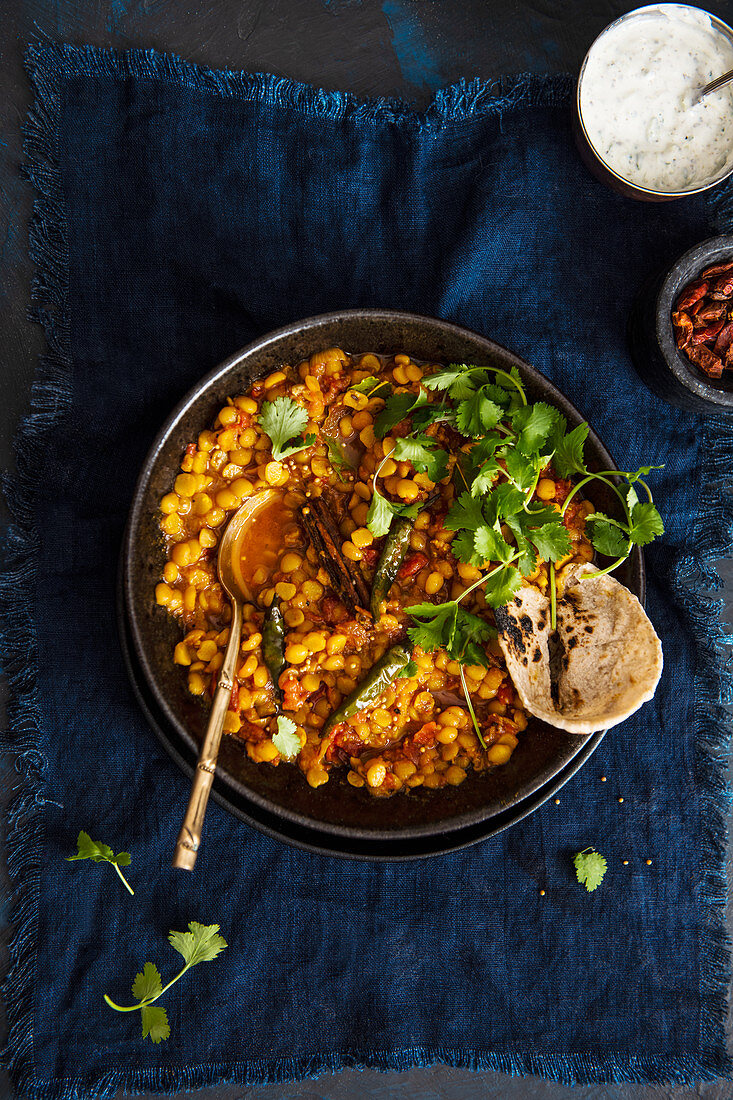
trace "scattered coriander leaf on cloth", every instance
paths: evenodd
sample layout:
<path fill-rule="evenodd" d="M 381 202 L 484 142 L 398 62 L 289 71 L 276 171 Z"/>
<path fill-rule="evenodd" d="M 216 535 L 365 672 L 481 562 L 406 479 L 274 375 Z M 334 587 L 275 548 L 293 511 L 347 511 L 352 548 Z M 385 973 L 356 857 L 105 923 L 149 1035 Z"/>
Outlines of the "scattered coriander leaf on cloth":
<path fill-rule="evenodd" d="M 193 921 L 188 924 L 189 932 L 169 931 L 169 941 L 172 947 L 181 954 L 184 960 L 184 967 L 164 986 L 158 969 L 152 962 L 146 962 L 142 972 L 137 974 L 132 985 L 132 992 L 138 1003 L 127 1006 L 117 1005 L 105 992 L 104 999 L 109 1007 L 119 1012 L 141 1011 L 142 1038 L 148 1037 L 156 1044 L 170 1037 L 170 1029 L 166 1011 L 161 1007 L 151 1007 L 154 1002 L 184 975 L 186 971 L 199 963 L 213 961 L 228 945 L 219 932 L 220 925 L 216 924 L 206 926 Z"/>
<path fill-rule="evenodd" d="M 601 883 L 607 870 L 607 861 L 603 856 L 591 848 L 575 854 L 573 860 L 578 882 L 585 885 L 587 892 L 594 892 Z"/>
<path fill-rule="evenodd" d="M 150 962 L 146 962 L 142 972 L 138 973 L 132 985 L 132 993 L 138 1000 L 143 1001 L 153 1000 L 161 994 L 163 989 L 161 977 L 156 965 Z"/>
<path fill-rule="evenodd" d="M 219 933 L 220 926 L 216 924 L 206 926 L 194 921 L 189 923 L 189 932 L 170 931 L 169 936 L 169 943 L 183 956 L 187 969 L 203 961 L 212 961 L 227 947 L 227 943 Z"/>
<path fill-rule="evenodd" d="M 142 1038 L 149 1036 L 153 1043 L 157 1044 L 170 1037 L 170 1028 L 166 1010 L 160 1006 L 144 1005 L 141 1009 Z"/>
<path fill-rule="evenodd" d="M 282 757 L 288 761 L 294 760 L 301 751 L 301 744 L 296 724 L 293 720 L 284 715 L 278 715 L 277 720 L 277 731 L 272 738 L 272 742 Z"/>
<path fill-rule="evenodd" d="M 294 454 L 315 443 L 315 435 L 310 435 L 302 439 L 301 433 L 308 422 L 308 412 L 290 397 L 281 396 L 272 401 L 263 401 L 258 419 L 261 427 L 271 440 L 273 460 L 279 461 Z"/>
<path fill-rule="evenodd" d="M 129 866 L 132 858 L 128 852 L 120 852 L 115 856 L 111 847 L 105 844 L 92 840 L 88 833 L 82 830 L 78 833 L 77 844 L 77 852 L 71 856 L 67 857 L 67 861 L 72 861 L 89 859 L 95 862 L 107 862 L 114 866 L 116 872 L 130 894 L 134 896 L 134 891 L 121 872 L 120 867 Z"/>

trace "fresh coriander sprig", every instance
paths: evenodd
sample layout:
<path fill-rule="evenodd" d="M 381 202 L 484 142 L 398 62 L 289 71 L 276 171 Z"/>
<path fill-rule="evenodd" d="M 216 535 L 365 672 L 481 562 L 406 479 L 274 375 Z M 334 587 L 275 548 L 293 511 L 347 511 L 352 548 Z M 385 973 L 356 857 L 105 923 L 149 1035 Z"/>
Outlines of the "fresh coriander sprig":
<path fill-rule="evenodd" d="M 154 963 L 146 962 L 142 972 L 137 974 L 132 986 L 132 993 L 138 1003 L 128 1006 L 119 1006 L 105 992 L 104 999 L 109 1007 L 119 1012 L 132 1012 L 140 1009 L 143 1039 L 149 1035 L 152 1041 L 157 1044 L 171 1035 L 166 1009 L 152 1005 L 192 967 L 202 962 L 212 961 L 227 947 L 227 943 L 219 933 L 219 924 L 205 926 L 193 921 L 188 924 L 189 932 L 169 931 L 169 941 L 172 947 L 182 955 L 185 965 L 164 987 L 159 970 Z"/>
<path fill-rule="evenodd" d="M 414 516 L 417 507 L 391 503 L 378 489 L 377 480 L 388 457 L 409 461 L 435 483 L 445 477 L 452 461 L 461 490 L 444 518 L 444 527 L 456 533 L 450 549 L 458 561 L 487 571 L 456 600 L 407 608 L 416 623 L 409 631 L 414 642 L 428 649 L 445 648 L 461 663 L 476 663 L 481 647 L 472 638 L 459 602 L 481 584 L 487 606 L 496 608 L 510 601 L 524 578 L 534 575 L 539 559 L 548 563 L 553 630 L 555 625 L 557 594 L 555 565 L 573 551 L 565 521 L 569 504 L 585 484 L 599 479 L 619 498 L 623 516 L 621 520 L 597 512 L 586 519 L 588 534 L 595 551 L 615 559 L 601 574 L 615 570 L 636 545 L 644 545 L 664 529 L 644 476 L 657 467 L 642 467 L 638 472 L 588 471 L 583 453 L 589 430 L 585 423 L 569 431 L 560 410 L 544 402 L 530 402 L 517 368 L 507 370 L 456 363 L 423 378 L 419 394 L 405 391 L 390 394 L 375 422 L 375 435 L 381 438 L 409 417 L 413 430 L 412 436 L 399 438 L 373 475 L 373 495 L 366 524 L 377 538 L 387 533 L 394 516 Z M 581 476 L 561 507 L 536 501 L 536 490 L 544 471 L 551 465 L 560 477 Z M 425 430 L 428 424 L 443 420 L 455 427 L 468 440 L 454 461 Z M 640 503 L 634 485 L 638 480 L 649 499 Z M 375 378 L 364 381 L 365 392 L 374 393 Z M 627 483 L 623 489 L 617 485 L 619 477 Z"/>
<path fill-rule="evenodd" d="M 112 865 L 125 887 L 132 896 L 134 891 L 125 878 L 120 868 L 124 866 L 129 866 L 132 860 L 129 852 L 121 852 L 115 855 L 111 847 L 105 844 L 92 840 L 88 833 L 82 830 L 78 833 L 77 844 L 77 852 L 66 859 L 72 861 L 90 859 L 95 862 L 106 862 Z"/>
<path fill-rule="evenodd" d="M 258 419 L 263 432 L 271 439 L 273 460 L 279 461 L 291 456 L 317 442 L 314 434 L 303 437 L 302 433 L 308 422 L 308 411 L 289 397 L 281 396 L 272 401 L 266 401 L 262 403 Z"/>

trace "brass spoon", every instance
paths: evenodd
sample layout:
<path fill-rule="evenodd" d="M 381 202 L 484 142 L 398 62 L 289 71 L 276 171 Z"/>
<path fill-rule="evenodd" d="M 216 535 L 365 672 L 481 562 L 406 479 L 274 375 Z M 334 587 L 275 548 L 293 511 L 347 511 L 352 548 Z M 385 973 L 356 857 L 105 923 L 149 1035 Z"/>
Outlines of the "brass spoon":
<path fill-rule="evenodd" d="M 259 509 L 273 500 L 275 494 L 272 490 L 267 490 L 247 499 L 229 521 L 220 542 L 217 560 L 217 570 L 219 581 L 233 604 L 229 639 L 213 699 L 205 735 L 200 751 L 185 816 L 176 844 L 172 866 L 192 871 L 200 845 L 204 817 L 214 777 L 224 722 L 232 692 L 241 636 L 243 604 L 253 599 L 242 575 L 240 561 L 240 550 L 245 527 Z"/>

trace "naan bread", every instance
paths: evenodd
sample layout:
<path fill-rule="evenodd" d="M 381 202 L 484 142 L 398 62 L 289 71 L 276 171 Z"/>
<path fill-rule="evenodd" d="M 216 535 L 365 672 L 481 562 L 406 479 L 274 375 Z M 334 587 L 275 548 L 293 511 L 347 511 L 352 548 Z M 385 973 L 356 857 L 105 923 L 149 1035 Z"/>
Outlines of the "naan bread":
<path fill-rule="evenodd" d="M 532 586 L 524 586 L 507 606 L 495 611 L 500 643 L 513 682 L 526 710 L 549 724 L 576 734 L 588 734 L 619 724 L 652 698 L 664 667 L 660 640 L 637 598 L 610 575 L 592 577 L 598 570 L 589 565 L 579 565 L 566 570 L 563 596 L 557 602 L 557 631 L 550 631 L 550 599 Z M 586 579 L 579 580 L 578 573 L 586 574 Z"/>

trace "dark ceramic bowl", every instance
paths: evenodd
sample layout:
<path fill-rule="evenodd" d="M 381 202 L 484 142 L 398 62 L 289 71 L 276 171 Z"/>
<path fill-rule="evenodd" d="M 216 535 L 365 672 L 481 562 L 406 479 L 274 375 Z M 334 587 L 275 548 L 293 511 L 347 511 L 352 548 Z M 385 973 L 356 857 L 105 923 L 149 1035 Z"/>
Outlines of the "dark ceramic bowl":
<path fill-rule="evenodd" d="M 635 302 L 629 319 L 628 336 L 630 350 L 636 370 L 651 390 L 668 402 L 698 413 L 733 412 L 733 377 L 727 378 L 727 370 L 719 381 L 709 378 L 676 348 L 671 317 L 675 301 L 685 286 L 697 278 L 701 271 L 714 263 L 733 258 L 733 235 L 710 238 L 684 253 L 670 268 L 653 279 L 643 290 Z"/>
<path fill-rule="evenodd" d="M 418 359 L 439 362 L 469 362 L 519 370 L 531 398 L 545 400 L 559 407 L 571 428 L 583 420 L 578 412 L 546 378 L 512 353 L 475 333 L 436 319 L 389 311 L 359 310 L 326 315 L 298 322 L 260 339 L 227 360 L 204 379 L 182 401 L 164 424 L 143 466 L 134 495 L 123 548 L 121 581 L 127 647 L 136 664 L 138 697 L 142 683 L 151 703 L 145 708 L 167 732 L 163 741 L 184 767 L 194 758 L 206 724 L 207 707 L 188 693 L 185 676 L 172 661 L 173 648 L 180 637 L 179 627 L 152 596 L 164 563 L 164 549 L 158 526 L 158 501 L 172 486 L 185 445 L 212 422 L 226 396 L 245 391 L 253 380 L 287 363 L 298 362 L 320 348 L 337 345 L 351 351 L 406 352 Z M 553 781 L 573 773 L 575 758 L 587 759 L 590 740 L 532 721 L 507 765 L 470 777 L 460 786 L 431 791 L 422 789 L 388 799 L 377 799 L 347 783 L 344 776 L 335 772 L 328 783 L 314 791 L 296 767 L 254 765 L 233 738 L 223 740 L 217 772 L 217 796 L 238 814 L 290 841 L 347 855 L 391 856 L 407 847 L 412 855 L 426 855 L 459 846 L 461 835 L 476 840 L 496 830 L 491 824 L 526 799 L 538 805 L 537 793 L 557 789 Z M 637 549 L 618 576 L 640 599 L 644 598 L 643 556 Z M 615 464 L 592 430 L 585 449 L 591 469 L 611 469 Z M 597 508 L 616 514 L 615 496 L 601 485 L 590 496 Z M 450 846 L 448 834 L 455 834 L 456 843 Z"/>

